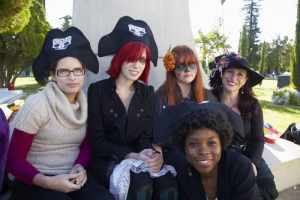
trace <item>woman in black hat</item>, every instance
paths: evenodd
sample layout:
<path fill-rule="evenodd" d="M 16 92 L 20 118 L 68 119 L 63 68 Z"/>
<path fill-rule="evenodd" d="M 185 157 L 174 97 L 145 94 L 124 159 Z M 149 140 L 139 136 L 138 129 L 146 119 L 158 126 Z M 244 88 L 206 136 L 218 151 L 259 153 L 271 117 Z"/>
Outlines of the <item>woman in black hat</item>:
<path fill-rule="evenodd" d="M 146 85 L 150 67 L 150 59 L 156 67 L 158 53 L 156 44 L 151 30 L 145 22 L 140 20 L 134 20 L 127 16 L 119 19 L 113 31 L 109 34 L 102 37 L 99 42 L 98 49 L 98 56 L 102 57 L 108 55 L 115 54 L 111 62 L 109 69 L 106 71 L 110 78 L 93 83 L 89 86 L 88 93 L 88 123 L 91 136 L 91 143 L 93 155 L 89 166 L 93 174 L 99 182 L 106 186 L 115 197 L 119 199 L 175 199 L 177 187 L 176 181 L 172 174 L 166 170 L 166 174 L 156 178 L 150 178 L 161 173 L 162 164 L 162 155 L 156 152 L 152 147 L 152 129 L 154 121 L 155 103 L 155 96 L 153 87 Z M 141 169 L 150 173 L 143 172 L 136 173 L 136 169 Z M 128 170 L 119 170 L 121 166 Z M 144 162 L 148 167 L 142 167 Z M 125 177 L 117 182 L 119 177 Z"/>
<path fill-rule="evenodd" d="M 210 63 L 210 68 L 214 70 L 210 73 L 210 85 L 214 94 L 218 100 L 240 115 L 243 119 L 245 128 L 244 148 L 241 152 L 251 160 L 255 176 L 257 176 L 257 183 L 260 189 L 260 191 L 264 199 L 275 199 L 278 195 L 274 181 L 274 177 L 269 168 L 263 159 L 262 156 L 264 145 L 263 116 L 261 105 L 255 97 L 253 92 L 252 87 L 260 83 L 264 77 L 250 68 L 248 61 L 244 58 L 233 52 L 228 52 L 216 57 L 212 63 Z"/>
<path fill-rule="evenodd" d="M 215 102 L 216 99 L 210 90 L 204 88 L 202 83 L 202 79 L 200 67 L 199 63 L 198 58 L 192 49 L 185 45 L 175 46 L 171 51 L 171 46 L 164 58 L 164 65 L 166 69 L 166 79 L 164 83 L 160 86 L 156 92 L 156 104 L 155 108 L 157 117 L 160 114 L 164 106 L 169 105 L 174 105 L 183 102 L 193 102 L 200 103 L 204 101 L 208 101 Z M 173 166 L 177 169 L 185 165 L 187 161 L 185 157 L 178 149 L 168 147 L 173 146 L 166 143 L 154 144 L 155 148 L 163 153 L 164 162 Z"/>
<path fill-rule="evenodd" d="M 87 101 L 82 89 L 84 82 L 84 76 L 87 69 L 97 74 L 99 66 L 97 58 L 91 49 L 89 42 L 80 30 L 75 27 L 70 27 L 64 32 L 58 29 L 53 29 L 49 31 L 45 38 L 43 46 L 40 53 L 32 65 L 32 69 L 36 80 L 41 81 L 48 78 L 51 74 L 52 81 L 47 84 L 44 90 L 28 97 L 16 116 L 12 122 L 12 126 L 14 129 L 9 148 L 6 167 L 13 180 L 11 187 L 11 195 L 10 199 L 24 200 L 41 199 L 57 199 L 64 200 L 74 199 L 78 200 L 89 199 L 114 199 L 107 189 L 100 185 L 86 168 L 91 157 L 91 149 L 89 143 L 89 135 L 87 132 Z"/>
<path fill-rule="evenodd" d="M 227 148 L 230 144 L 233 136 L 231 127 L 227 120 L 222 113 L 212 109 L 204 107 L 190 110 L 179 119 L 175 127 L 173 137 L 173 141 L 178 148 L 187 156 L 188 163 L 183 170 L 177 170 L 177 176 L 179 192 L 179 199 L 202 199 L 213 200 L 217 199 L 232 200 L 257 200 L 262 199 L 256 184 L 252 166 L 250 160 L 232 148 Z"/>

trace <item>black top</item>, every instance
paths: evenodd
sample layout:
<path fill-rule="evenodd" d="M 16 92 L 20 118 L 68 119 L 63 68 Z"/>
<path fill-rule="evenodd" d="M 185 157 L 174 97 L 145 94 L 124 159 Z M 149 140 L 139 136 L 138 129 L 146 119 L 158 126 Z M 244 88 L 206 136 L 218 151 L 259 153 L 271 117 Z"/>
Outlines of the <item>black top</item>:
<path fill-rule="evenodd" d="M 126 115 L 126 109 L 116 91 L 115 79 L 111 78 L 103 80 L 90 84 L 88 91 L 88 125 L 90 136 L 91 145 L 93 153 L 99 157 L 118 161 L 122 161 L 126 155 L 131 152 L 139 152 L 145 149 L 152 148 L 152 129 L 154 121 L 154 112 L 155 98 L 154 87 L 146 85 L 137 81 L 134 82 L 135 92 L 132 98 L 128 109 L 128 113 Z"/>
<path fill-rule="evenodd" d="M 160 95 L 158 94 L 158 90 L 155 92 L 156 96 L 155 113 L 156 118 L 161 112 L 164 105 L 165 106 L 166 106 L 168 101 L 167 92 L 166 94 L 166 89 L 165 85 L 163 85 L 161 90 L 163 95 L 163 98 L 160 98 Z M 204 87 L 206 97 L 203 99 L 206 101 L 213 102 L 217 102 L 217 100 L 216 98 L 211 91 L 205 88 Z M 193 93 L 191 93 L 190 98 L 188 101 L 191 102 L 195 102 L 194 98 L 195 98 Z M 176 104 L 179 103 L 181 102 L 176 102 Z"/>
<path fill-rule="evenodd" d="M 265 141 L 264 140 L 263 119 L 263 114 L 262 109 L 260 104 L 259 103 L 258 109 L 258 113 L 250 119 L 242 119 L 244 120 L 245 134 L 246 136 L 245 141 L 249 142 L 249 149 L 246 153 L 251 162 L 255 164 L 258 169 L 260 166 L 260 160 L 262 157 L 264 146 Z"/>
<path fill-rule="evenodd" d="M 257 200 L 262 199 L 259 192 L 256 182 L 253 170 L 252 165 L 248 158 L 241 154 L 237 152 L 232 148 L 222 152 L 221 158 L 218 164 L 217 191 L 217 196 L 218 200 Z M 188 176 L 187 165 L 185 169 L 177 170 L 176 168 L 177 174 L 176 178 L 178 182 L 179 194 L 179 199 L 186 200 L 202 199 L 206 199 L 206 195 L 200 176 L 195 168 L 191 167 L 192 176 Z"/>
<path fill-rule="evenodd" d="M 264 147 L 264 140 L 263 119 L 263 114 L 262 109 L 260 104 L 258 104 L 258 112 L 256 115 L 251 117 L 251 119 L 245 119 L 243 118 L 244 123 L 245 135 L 245 141 L 249 146 L 244 154 L 249 158 L 251 162 L 255 164 L 258 169 L 260 166 L 260 160 L 262 157 L 262 155 Z M 219 102 L 220 100 L 219 96 L 215 96 Z"/>

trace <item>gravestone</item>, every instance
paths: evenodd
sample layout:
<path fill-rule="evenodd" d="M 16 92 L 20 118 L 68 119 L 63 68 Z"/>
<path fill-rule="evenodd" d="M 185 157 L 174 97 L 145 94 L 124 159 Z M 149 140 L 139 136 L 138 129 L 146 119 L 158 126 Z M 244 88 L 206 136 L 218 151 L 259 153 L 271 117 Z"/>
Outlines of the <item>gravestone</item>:
<path fill-rule="evenodd" d="M 280 88 L 290 85 L 290 74 L 281 74 L 283 75 L 279 75 L 277 78 L 277 88 Z"/>
<path fill-rule="evenodd" d="M 158 48 L 158 53 L 159 57 L 158 62 L 158 66 L 155 68 L 151 62 L 151 66 L 148 84 L 153 85 L 156 90 L 164 81 L 166 76 L 166 71 L 163 65 L 163 58 L 171 44 L 173 47 L 177 45 L 186 45 L 190 47 L 196 52 L 196 49 L 192 32 L 189 10 L 189 1 L 175 0 L 177 1 L 165 0 L 153 0 L 149 1 L 143 0 L 126 0 L 118 1 L 96 0 L 91 0 L 87 1 L 83 0 L 75 0 L 73 4 L 73 25 L 79 28 L 84 33 L 91 43 L 91 46 L 94 52 L 97 53 L 98 42 L 101 37 L 111 32 L 119 19 L 124 16 L 129 16 L 136 20 L 143 20 L 149 25 L 154 35 Z M 88 71 L 83 89 L 85 94 L 90 83 L 109 77 L 105 72 L 109 67 L 112 56 L 105 56 L 107 57 L 98 58 L 100 66 L 99 73 L 95 75 L 89 72 Z M 208 88 L 208 78 L 201 67 L 202 78 L 204 86 Z"/>

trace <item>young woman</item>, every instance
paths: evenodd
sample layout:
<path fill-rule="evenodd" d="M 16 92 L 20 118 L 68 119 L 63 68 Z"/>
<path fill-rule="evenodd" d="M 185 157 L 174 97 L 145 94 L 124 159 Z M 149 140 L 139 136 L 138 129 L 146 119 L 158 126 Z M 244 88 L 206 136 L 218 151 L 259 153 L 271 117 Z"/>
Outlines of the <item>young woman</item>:
<path fill-rule="evenodd" d="M 160 114 L 164 106 L 169 105 L 173 105 L 177 104 L 181 102 L 193 102 L 200 103 L 204 101 L 209 101 L 213 102 L 217 100 L 216 99 L 210 90 L 205 89 L 202 84 L 202 81 L 200 67 L 198 59 L 194 51 L 187 46 L 183 45 L 180 46 L 176 46 L 165 55 L 164 60 L 164 65 L 167 71 L 166 76 L 166 80 L 164 84 L 157 89 L 156 94 L 156 104 L 155 108 L 157 117 Z M 169 147 L 173 145 L 171 145 L 166 142 L 158 144 L 154 144 L 154 148 L 163 153 L 164 155 L 164 163 L 174 166 L 177 170 L 180 166 L 184 167 L 187 162 L 186 157 L 178 149 Z"/>
<path fill-rule="evenodd" d="M 215 58 L 214 62 L 210 63 L 210 68 L 214 69 L 210 76 L 210 85 L 214 94 L 219 101 L 226 105 L 241 116 L 243 118 L 245 129 L 244 148 L 241 152 L 249 158 L 252 163 L 254 173 L 257 178 L 257 183 L 260 189 L 260 191 L 264 199 L 275 199 L 278 195 L 275 184 L 273 175 L 268 166 L 262 158 L 262 154 L 264 146 L 263 117 L 262 109 L 260 104 L 254 96 L 252 89 L 252 87 L 258 84 L 263 80 L 263 76 L 250 69 L 248 61 L 244 58 L 233 52 L 229 53 L 225 53 Z"/>
<path fill-rule="evenodd" d="M 184 169 L 178 170 L 176 178 L 178 182 L 179 194 L 179 199 L 201 199 L 214 200 L 218 199 L 235 200 L 245 199 L 250 200 L 257 199 L 261 199 L 261 197 L 256 184 L 252 166 L 248 158 L 242 155 L 232 148 L 226 149 L 231 142 L 232 138 L 232 132 L 231 127 L 228 122 L 221 113 L 215 110 L 207 108 L 199 108 L 191 110 L 182 116 L 176 126 L 174 131 L 173 140 L 180 150 L 186 154 L 188 162 Z"/>
<path fill-rule="evenodd" d="M 193 50 L 187 46 L 182 45 L 180 46 L 176 46 L 165 55 L 164 60 L 164 65 L 167 71 L 166 76 L 166 81 L 156 92 L 158 98 L 156 100 L 156 115 L 159 115 L 163 106 L 168 105 L 174 105 L 178 103 L 186 101 L 200 103 L 204 101 L 217 101 L 211 91 L 204 88 L 202 83 L 201 72 L 199 62 L 197 57 Z"/>
<path fill-rule="evenodd" d="M 116 178 L 114 173 L 116 165 L 123 161 L 133 159 L 137 161 L 145 161 L 153 173 L 159 172 L 162 166 L 162 155 L 156 152 L 152 147 L 152 129 L 154 121 L 154 116 L 155 96 L 153 87 L 146 85 L 150 67 L 150 59 L 156 66 L 157 58 L 157 48 L 150 28 L 145 22 L 125 16 L 120 18 L 113 31 L 100 39 L 98 47 L 98 55 L 103 56 L 115 53 L 109 68 L 106 72 L 110 75 L 110 78 L 93 83 L 89 86 L 88 95 L 88 123 L 91 136 L 91 143 L 93 154 L 90 164 L 91 171 L 98 181 L 103 184 L 113 192 L 111 186 L 112 181 Z M 120 183 L 120 188 L 124 184 L 128 185 L 130 180 L 128 192 L 125 196 L 130 199 L 175 199 L 177 188 L 176 180 L 170 172 L 157 178 L 151 178 L 148 172 L 135 173 L 131 171 L 127 181 Z"/>
<path fill-rule="evenodd" d="M 14 129 L 9 148 L 6 168 L 14 178 L 11 188 L 11 199 L 22 199 L 26 200 L 39 199 L 59 199 L 63 200 L 78 199 L 114 199 L 110 193 L 94 179 L 90 172 L 85 170 L 89 162 L 91 155 L 91 150 L 89 144 L 89 137 L 86 126 L 87 120 L 87 103 L 85 95 L 81 89 L 84 83 L 84 76 L 87 69 L 97 74 L 99 65 L 97 59 L 90 46 L 89 42 L 80 30 L 74 27 L 70 27 L 64 32 L 58 29 L 54 29 L 49 31 L 45 39 L 41 52 L 32 65 L 34 76 L 38 82 L 51 75 L 52 81 L 48 83 L 43 91 L 28 97 L 16 116 L 12 123 Z"/>

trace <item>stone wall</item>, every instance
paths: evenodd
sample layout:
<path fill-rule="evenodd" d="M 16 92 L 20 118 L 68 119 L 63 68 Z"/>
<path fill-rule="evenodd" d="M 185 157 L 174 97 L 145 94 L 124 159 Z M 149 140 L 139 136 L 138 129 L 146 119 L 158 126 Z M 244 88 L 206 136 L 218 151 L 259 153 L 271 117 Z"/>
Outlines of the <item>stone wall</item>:
<path fill-rule="evenodd" d="M 98 42 L 101 37 L 111 32 L 116 24 L 119 18 L 126 15 L 131 17 L 134 19 L 144 20 L 150 27 L 154 35 L 158 48 L 159 55 L 158 66 L 154 67 L 151 62 L 151 67 L 148 85 L 153 85 L 156 90 L 164 81 L 166 72 L 162 60 L 170 45 L 174 46 L 184 44 L 190 47 L 196 51 L 190 20 L 189 8 L 189 4 L 188 0 L 136 0 L 109 1 L 107 0 L 74 0 L 73 7 L 73 25 L 81 29 L 88 39 L 90 40 L 93 51 L 97 53 Z M 91 83 L 108 77 L 105 72 L 109 66 L 112 56 L 106 56 L 108 57 L 99 58 L 100 68 L 99 73 L 95 75 L 91 73 L 87 74 L 83 90 L 86 92 L 89 84 Z M 203 82 L 206 88 L 208 86 L 208 79 L 202 68 Z"/>

